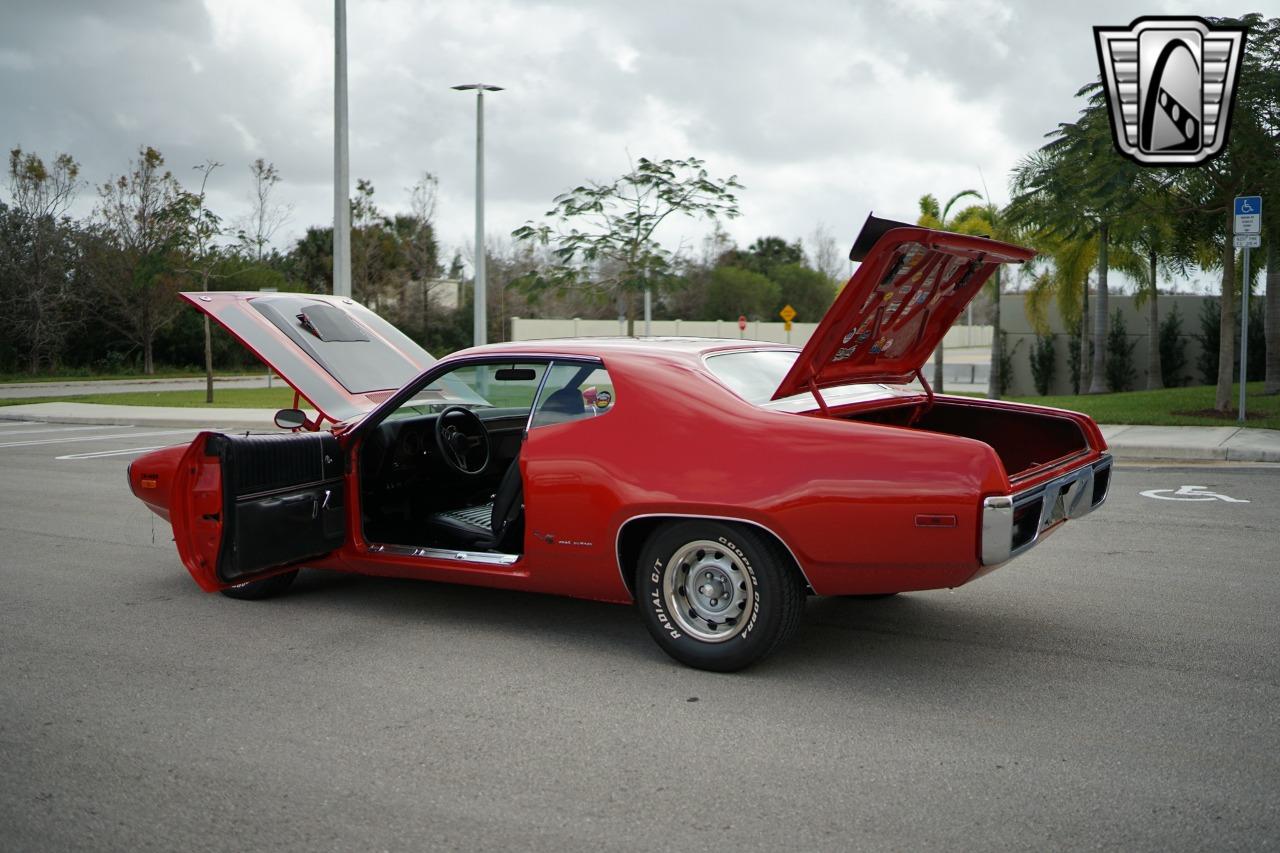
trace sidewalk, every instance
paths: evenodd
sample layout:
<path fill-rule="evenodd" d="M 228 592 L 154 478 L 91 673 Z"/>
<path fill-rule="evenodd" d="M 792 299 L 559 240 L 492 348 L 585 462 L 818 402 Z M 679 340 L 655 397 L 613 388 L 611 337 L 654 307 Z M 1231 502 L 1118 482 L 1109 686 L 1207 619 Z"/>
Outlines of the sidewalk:
<path fill-rule="evenodd" d="M 1190 427 L 1135 425 L 1099 425 L 1116 459 L 1127 461 L 1194 461 L 1261 462 L 1280 463 L 1280 430 L 1229 426 L 1215 427 Z"/>
<path fill-rule="evenodd" d="M 60 402 L 36 403 L 0 407 L 0 421 L 157 427 L 162 426 L 200 429 L 216 425 L 219 429 L 242 430 L 276 430 L 274 423 L 274 410 L 257 408 L 220 408 L 154 407 Z"/>
<path fill-rule="evenodd" d="M 61 381 L 0 383 L 0 399 L 13 399 L 39 397 L 55 397 L 96 394 L 126 393 L 140 391 L 150 392 L 205 389 L 206 385 L 205 377 L 157 377 L 146 378 L 102 380 L 86 379 L 69 379 Z M 269 387 L 265 372 L 255 375 L 218 376 L 213 379 L 217 388 L 245 388 Z M 277 385 L 283 384 L 277 379 Z"/>
<path fill-rule="evenodd" d="M 1206 427 L 1143 426 L 1138 425 L 1102 425 L 1101 429 L 1116 460 L 1130 462 L 1159 461 L 1204 462 L 1257 462 L 1280 463 L 1280 431 L 1230 426 Z M 274 412 L 268 409 L 151 407 L 55 402 L 0 407 L 0 421 L 47 422 L 77 424 L 188 427 L 199 429 L 216 425 L 218 429 L 276 430 L 273 421 Z"/>

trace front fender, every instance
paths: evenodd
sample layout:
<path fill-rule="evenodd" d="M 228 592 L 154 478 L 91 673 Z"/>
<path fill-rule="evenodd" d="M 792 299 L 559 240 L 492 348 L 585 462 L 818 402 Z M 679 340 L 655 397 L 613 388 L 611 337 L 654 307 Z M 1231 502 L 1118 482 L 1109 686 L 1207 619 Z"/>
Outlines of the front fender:
<path fill-rule="evenodd" d="M 178 465 L 190 445 L 176 445 L 148 453 L 136 458 L 127 466 L 127 479 L 131 492 L 151 510 L 166 521 L 170 521 L 170 508 L 172 504 L 172 488 Z"/>

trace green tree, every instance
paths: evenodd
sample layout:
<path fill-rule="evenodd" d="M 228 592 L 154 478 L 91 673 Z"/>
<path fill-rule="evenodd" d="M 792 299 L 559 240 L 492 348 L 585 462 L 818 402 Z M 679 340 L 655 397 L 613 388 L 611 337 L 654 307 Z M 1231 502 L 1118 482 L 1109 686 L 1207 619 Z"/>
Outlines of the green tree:
<path fill-rule="evenodd" d="M 1148 216 L 1135 223 L 1130 223 L 1131 240 L 1118 266 L 1139 284 L 1134 306 L 1141 308 L 1145 304 L 1147 311 L 1147 389 L 1154 390 L 1164 388 L 1158 304 L 1159 294 L 1159 273 L 1166 252 L 1170 251 L 1173 234 L 1172 218 L 1167 207 L 1168 193 L 1152 193 L 1143 205 L 1150 211 Z"/>
<path fill-rule="evenodd" d="M 1096 239 L 1097 291 L 1092 310 L 1092 356 L 1088 393 L 1101 393 L 1107 391 L 1105 371 L 1111 251 L 1127 224 L 1145 213 L 1141 207 L 1139 181 L 1150 180 L 1153 170 L 1145 170 L 1119 155 L 1114 149 L 1104 94 L 1100 83 L 1090 83 L 1075 93 L 1086 101 L 1076 122 L 1063 123 L 1050 133 L 1051 140 L 1019 164 L 1013 177 L 1014 197 L 1010 207 L 1014 220 L 1024 226 L 1062 240 Z M 1084 317 L 1089 321 L 1088 288 L 1081 293 Z"/>
<path fill-rule="evenodd" d="M 102 318 L 142 351 L 144 372 L 151 375 L 155 369 L 153 350 L 157 332 L 174 320 L 181 307 L 174 295 L 181 277 L 175 271 L 174 255 L 183 241 L 183 218 L 173 214 L 182 191 L 158 150 L 144 145 L 127 174 L 115 178 L 99 187 L 99 203 L 96 213 L 96 236 L 92 248 L 95 284 L 108 308 Z"/>
<path fill-rule="evenodd" d="M 416 284 L 421 297 L 413 325 L 420 327 L 419 337 L 425 340 L 432 325 L 432 305 L 431 282 L 440 276 L 439 250 L 433 222 L 438 188 L 438 179 L 428 171 L 410 189 L 410 211 L 406 214 L 398 214 L 393 218 L 392 227 L 403 255 L 405 272 L 409 281 Z M 503 340 L 506 336 L 490 339 Z"/>
<path fill-rule="evenodd" d="M 249 167 L 252 183 L 250 196 L 251 212 L 241 221 L 236 237 L 243 253 L 261 264 L 269 254 L 271 240 L 282 225 L 289 220 L 293 206 L 276 202 L 276 189 L 281 180 L 279 172 L 275 164 L 258 157 Z"/>
<path fill-rule="evenodd" d="M 352 264 L 352 290 L 354 298 L 376 310 L 400 304 L 400 274 L 407 263 L 392 220 L 375 205 L 373 183 L 366 179 L 358 179 L 356 195 L 352 202 L 351 260 Z"/>
<path fill-rule="evenodd" d="M 540 224 L 530 222 L 512 232 L 517 240 L 552 246 L 553 263 L 522 280 L 521 286 L 531 292 L 580 288 L 591 290 L 618 301 L 621 316 L 627 317 L 628 332 L 634 334 L 635 296 L 673 279 L 675 254 L 660 244 L 656 232 L 673 215 L 714 220 L 739 216 L 735 191 L 742 188 L 735 176 L 720 180 L 711 176 L 702 160 L 692 157 L 681 160 L 652 161 L 642 157 L 631 171 L 608 183 L 589 182 L 557 197 L 545 217 L 551 222 Z"/>
<path fill-rule="evenodd" d="M 766 320 L 772 316 L 781 292 L 777 283 L 760 273 L 734 266 L 720 266 L 712 272 L 706 290 L 705 312 L 708 318 L 727 319 L 744 315 L 751 320 Z"/>
<path fill-rule="evenodd" d="M 1264 218 L 1264 252 L 1256 254 L 1260 261 L 1264 256 L 1267 271 L 1264 307 L 1266 341 L 1265 350 L 1265 394 L 1280 393 L 1280 217 L 1275 214 L 1276 204 L 1280 199 L 1280 18 L 1267 19 L 1254 15 L 1242 19 L 1250 26 L 1247 38 L 1248 53 L 1239 82 L 1236 111 L 1247 110 L 1257 127 L 1257 141 L 1264 154 L 1260 163 L 1257 191 L 1269 199 L 1271 214 Z M 1263 356 L 1250 345 L 1250 362 Z"/>
<path fill-rule="evenodd" d="M 745 250 L 734 248 L 727 250 L 718 261 L 720 265 L 734 266 L 749 270 L 770 277 L 776 268 L 786 265 L 802 265 L 805 261 L 802 246 L 798 243 L 787 243 L 783 238 L 776 236 L 759 237 Z"/>
<path fill-rule="evenodd" d="M 170 215 L 175 217 L 181 230 L 175 238 L 185 255 L 181 270 L 196 280 L 202 291 L 207 292 L 222 254 L 214 242 L 222 233 L 221 219 L 207 206 L 207 184 L 212 173 L 223 164 L 210 160 L 194 168 L 202 173 L 199 192 L 180 191 L 170 210 Z M 206 404 L 214 402 L 212 335 L 210 320 L 207 314 L 203 317 L 204 364 L 206 375 Z"/>
<path fill-rule="evenodd" d="M 834 300 L 836 289 L 831 280 L 823 273 L 797 263 L 788 263 L 773 268 L 768 277 L 779 287 L 779 297 L 771 313 L 770 319 L 776 318 L 783 305 L 791 305 L 796 312 L 797 319 L 803 322 L 817 322 L 824 316 Z"/>
<path fill-rule="evenodd" d="M 958 231 L 961 219 L 967 225 L 973 222 L 971 210 L 967 209 L 954 218 L 950 217 L 952 209 L 958 202 L 966 198 L 982 199 L 981 195 L 975 190 L 967 189 L 955 194 L 940 209 L 938 201 L 932 194 L 923 195 L 919 201 L 920 215 L 916 223 L 928 228 L 948 231 Z M 933 354 L 933 383 L 938 392 L 944 391 L 943 367 L 944 368 L 944 343 L 940 341 Z M 975 233 L 971 230 L 961 233 Z"/>
<path fill-rule="evenodd" d="M 1175 228 L 1175 239 L 1189 256 L 1212 246 L 1218 250 L 1222 284 L 1220 301 L 1215 408 L 1224 412 L 1232 409 L 1238 298 L 1236 252 L 1232 242 L 1234 206 L 1234 196 L 1261 192 L 1274 198 L 1280 196 L 1280 90 L 1280 69 L 1275 52 L 1280 44 L 1280 20 L 1266 20 L 1256 13 L 1239 18 L 1209 19 L 1215 23 L 1249 27 L 1227 145 L 1220 154 L 1198 168 L 1182 170 L 1174 187 L 1173 205 L 1180 215 Z"/>
<path fill-rule="evenodd" d="M 56 363 L 75 316 L 75 296 L 71 284 L 76 259 L 75 228 L 67 215 L 80 187 L 78 163 L 67 154 L 60 154 L 48 165 L 37 154 L 17 148 L 10 151 L 8 175 L 12 206 L 4 209 L 4 227 L 0 231 L 0 310 L 15 355 L 22 354 L 31 373 Z"/>
<path fill-rule="evenodd" d="M 303 236 L 297 240 L 287 256 L 286 265 L 290 279 L 303 285 L 306 290 L 313 293 L 332 293 L 333 277 L 333 227 L 310 226 L 306 229 Z"/>

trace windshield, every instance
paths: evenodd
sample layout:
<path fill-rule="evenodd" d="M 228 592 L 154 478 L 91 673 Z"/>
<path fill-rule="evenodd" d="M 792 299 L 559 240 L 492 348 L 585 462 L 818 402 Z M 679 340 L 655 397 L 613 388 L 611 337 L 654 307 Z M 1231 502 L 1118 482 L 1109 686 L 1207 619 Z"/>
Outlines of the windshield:
<path fill-rule="evenodd" d="M 463 406 L 469 408 L 490 408 L 529 411 L 546 367 L 544 363 L 486 363 L 460 366 L 438 378 L 417 393 L 388 417 L 393 418 L 410 417 L 438 412 L 450 406 Z"/>
<path fill-rule="evenodd" d="M 801 353 L 794 350 L 749 350 L 712 355 L 706 358 L 707 367 L 718 379 L 746 401 L 758 406 L 785 411 L 809 411 L 817 407 L 815 399 L 807 392 L 772 400 L 774 393 Z M 919 393 L 909 386 L 888 386 L 877 384 L 855 384 L 823 389 L 824 401 L 833 406 L 897 396 L 909 396 Z"/>

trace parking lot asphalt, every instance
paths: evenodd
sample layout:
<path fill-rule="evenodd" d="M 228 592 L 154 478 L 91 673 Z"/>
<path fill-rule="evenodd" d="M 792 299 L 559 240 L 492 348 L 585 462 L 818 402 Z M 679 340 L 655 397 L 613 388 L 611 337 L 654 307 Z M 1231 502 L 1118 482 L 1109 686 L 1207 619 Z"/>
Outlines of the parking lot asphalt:
<path fill-rule="evenodd" d="M 178 562 L 167 528 L 126 491 L 124 465 L 143 448 L 185 440 L 194 430 L 13 424 L 0 425 L 0 843 L 5 850 L 842 849 L 1229 850 L 1280 846 L 1280 558 L 1280 468 L 1263 466 L 1119 467 L 1105 508 L 1060 530 L 1034 551 L 966 587 L 875 602 L 811 598 L 802 635 L 785 650 L 743 674 L 716 675 L 683 668 L 661 655 L 630 608 L 473 588 L 305 572 L 290 595 L 267 602 L 240 602 L 200 592 Z"/>

